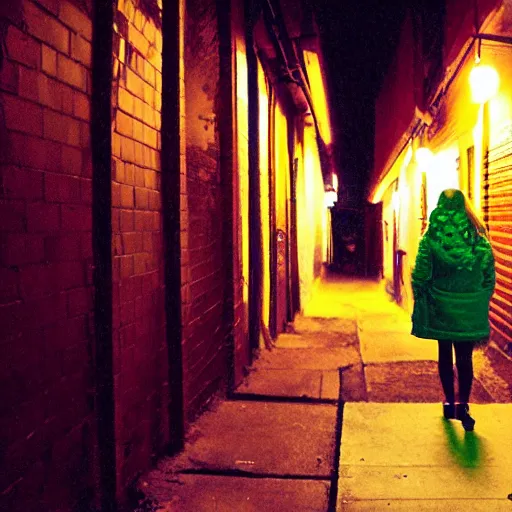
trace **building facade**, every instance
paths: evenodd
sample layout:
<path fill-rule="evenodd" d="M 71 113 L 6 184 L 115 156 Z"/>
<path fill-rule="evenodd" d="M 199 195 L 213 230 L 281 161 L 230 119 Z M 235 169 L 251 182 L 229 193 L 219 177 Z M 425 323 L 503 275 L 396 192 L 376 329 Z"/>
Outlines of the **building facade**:
<path fill-rule="evenodd" d="M 228 394 L 240 383 L 257 350 L 280 333 L 308 301 L 328 252 L 329 213 L 324 204 L 325 189 L 333 186 L 329 152 L 331 142 L 321 55 L 313 14 L 305 5 L 291 9 L 286 3 L 179 0 L 117 0 L 113 3 L 88 0 L 9 0 L 0 6 L 0 168 L 1 384 L 3 392 L 0 415 L 0 501 L 6 510 L 112 510 L 125 499 L 130 484 L 162 455 L 180 450 L 188 427 L 217 393 Z M 272 29 L 280 25 L 280 40 Z"/>
<path fill-rule="evenodd" d="M 512 277 L 512 218 L 510 214 L 512 203 L 511 138 L 510 125 L 512 75 L 509 68 L 512 55 L 511 8 L 509 2 L 482 0 L 471 3 L 450 0 L 430 3 L 427 10 L 410 9 L 403 24 L 395 57 L 386 77 L 376 105 L 375 168 L 369 194 L 372 203 L 382 203 L 383 275 L 395 297 L 407 310 L 412 311 L 411 271 L 414 265 L 419 240 L 427 225 L 428 216 L 436 205 L 440 192 L 447 188 L 461 188 L 488 226 L 496 260 L 497 284 L 490 311 L 493 341 L 502 349 L 510 353 L 512 340 L 512 297 L 509 290 Z"/>

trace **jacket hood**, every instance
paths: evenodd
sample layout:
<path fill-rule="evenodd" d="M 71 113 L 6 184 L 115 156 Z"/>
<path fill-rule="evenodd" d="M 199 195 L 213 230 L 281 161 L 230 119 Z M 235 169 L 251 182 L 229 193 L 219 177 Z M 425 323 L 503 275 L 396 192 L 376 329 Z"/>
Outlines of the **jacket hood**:
<path fill-rule="evenodd" d="M 427 235 L 434 250 L 441 259 L 459 269 L 466 268 L 471 270 L 476 258 L 476 250 L 479 235 L 466 212 L 464 195 L 460 190 L 450 189 L 442 192 L 439 198 L 437 207 L 431 213 Z"/>
<path fill-rule="evenodd" d="M 456 189 L 447 189 L 441 193 L 437 203 L 437 207 L 445 210 L 454 211 L 458 211 L 465 212 L 465 199 L 463 194 L 460 190 Z"/>

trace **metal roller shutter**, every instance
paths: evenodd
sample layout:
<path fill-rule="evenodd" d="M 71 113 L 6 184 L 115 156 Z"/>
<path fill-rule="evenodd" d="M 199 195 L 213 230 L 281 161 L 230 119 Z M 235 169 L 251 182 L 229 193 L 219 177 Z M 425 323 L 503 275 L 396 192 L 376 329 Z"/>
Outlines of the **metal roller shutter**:
<path fill-rule="evenodd" d="M 484 178 L 484 217 L 490 232 L 496 263 L 496 289 L 490 306 L 490 317 L 493 339 L 504 349 L 509 353 L 512 349 L 512 139 L 505 142 L 489 150 L 487 168 Z"/>

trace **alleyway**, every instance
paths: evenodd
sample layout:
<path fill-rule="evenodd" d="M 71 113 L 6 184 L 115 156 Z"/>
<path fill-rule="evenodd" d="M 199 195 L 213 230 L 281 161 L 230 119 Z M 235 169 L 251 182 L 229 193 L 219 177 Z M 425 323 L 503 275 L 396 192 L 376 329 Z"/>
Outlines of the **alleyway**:
<path fill-rule="evenodd" d="M 510 510 L 511 502 L 506 498 L 512 491 L 506 468 L 510 467 L 512 448 L 510 436 L 512 413 L 510 401 L 510 379 L 504 373 L 511 363 L 480 351 L 475 356 L 476 376 L 473 397 L 477 425 L 475 433 L 464 436 L 461 425 L 443 422 L 440 415 L 441 396 L 436 370 L 436 342 L 420 341 L 411 336 L 408 316 L 389 299 L 381 285 L 370 281 L 329 276 L 317 284 L 313 299 L 286 334 L 280 335 L 273 349 L 263 351 L 232 399 L 215 403 L 198 421 L 188 436 L 185 449 L 178 457 L 161 461 L 157 469 L 139 479 L 140 510 L 183 511 L 255 511 L 398 510 Z"/>

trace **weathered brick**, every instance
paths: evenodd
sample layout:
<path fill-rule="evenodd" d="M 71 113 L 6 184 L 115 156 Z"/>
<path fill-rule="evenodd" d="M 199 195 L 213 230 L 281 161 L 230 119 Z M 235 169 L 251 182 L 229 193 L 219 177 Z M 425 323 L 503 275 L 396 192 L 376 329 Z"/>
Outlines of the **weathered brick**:
<path fill-rule="evenodd" d="M 90 119 L 90 97 L 77 91 L 74 91 L 73 100 L 73 112 L 75 116 L 87 121 Z"/>
<path fill-rule="evenodd" d="M 122 157 L 121 156 L 121 137 L 118 133 L 114 132 L 112 135 L 112 155 L 118 158 Z"/>
<path fill-rule="evenodd" d="M 134 220 L 135 212 L 131 210 L 120 210 L 120 228 L 121 232 L 129 232 L 134 231 L 135 227 Z"/>
<path fill-rule="evenodd" d="M 50 236 L 45 239 L 45 256 L 47 261 L 55 262 L 58 261 L 76 261 L 80 260 L 82 256 L 80 235 L 70 235 Z"/>
<path fill-rule="evenodd" d="M 32 100 L 38 103 L 39 99 L 39 85 L 38 83 L 40 74 L 37 70 L 26 68 L 22 66 L 17 67 L 18 73 L 18 91 L 20 96 L 24 98 Z"/>
<path fill-rule="evenodd" d="M 118 258 L 120 264 L 120 275 L 121 279 L 129 277 L 133 275 L 134 271 L 134 261 L 132 255 L 124 255 Z"/>
<path fill-rule="evenodd" d="M 133 122 L 133 138 L 138 141 L 142 141 L 144 140 L 144 136 L 143 125 L 141 122 L 134 119 Z"/>
<path fill-rule="evenodd" d="M 128 31 L 128 39 L 131 44 L 143 55 L 147 55 L 149 48 L 149 42 L 143 34 L 132 25 L 130 23 Z"/>
<path fill-rule="evenodd" d="M 133 208 L 134 206 L 134 188 L 131 186 L 122 184 L 120 187 L 121 201 L 121 206 L 124 208 Z"/>
<path fill-rule="evenodd" d="M 70 205 L 62 205 L 62 229 L 68 231 L 90 231 L 92 228 L 92 214 L 91 207 Z"/>
<path fill-rule="evenodd" d="M 37 136 L 42 136 L 42 108 L 35 104 L 11 95 L 4 95 L 3 101 L 6 125 L 8 129 L 22 132 Z"/>
<path fill-rule="evenodd" d="M 32 298 L 50 294 L 52 290 L 53 281 L 53 269 L 51 265 L 47 264 L 35 264 L 33 265 L 24 266 L 19 272 L 20 278 L 20 292 L 23 298 Z"/>
<path fill-rule="evenodd" d="M 87 259 L 88 259 L 92 258 L 93 254 L 92 243 L 92 233 L 82 233 L 81 238 L 81 250 L 82 258 Z"/>
<path fill-rule="evenodd" d="M 3 64 L 0 70 L 0 91 L 6 91 L 12 93 L 18 93 L 19 75 L 19 66 L 6 59 L 5 58 Z"/>
<path fill-rule="evenodd" d="M 52 76 L 57 76 L 57 52 L 48 46 L 44 44 L 42 45 L 41 62 L 41 67 L 44 72 Z"/>
<path fill-rule="evenodd" d="M 58 174 L 47 173 L 45 176 L 45 198 L 48 202 L 71 203 L 81 203 L 81 194 L 80 179 L 73 176 Z"/>
<path fill-rule="evenodd" d="M 92 48 L 91 43 L 86 40 L 77 34 L 71 34 L 71 57 L 76 60 L 83 64 L 84 66 L 89 67 L 91 66 L 92 54 Z"/>
<path fill-rule="evenodd" d="M 5 236 L 5 246 L 2 250 L 0 256 L 5 266 L 20 266 L 29 263 L 41 262 L 44 258 L 44 240 L 42 236 L 27 234 L 17 234 L 13 233 Z"/>
<path fill-rule="evenodd" d="M 149 209 L 159 211 L 161 208 L 161 195 L 159 191 L 155 191 L 151 190 L 149 192 Z"/>
<path fill-rule="evenodd" d="M 20 272 L 14 269 L 4 268 L 0 268 L 0 282 L 2 283 L 2 287 L 0 287 L 0 303 L 3 304 L 16 301 L 16 300 L 20 299 Z"/>
<path fill-rule="evenodd" d="M 149 61 L 145 60 L 144 61 L 144 78 L 154 89 L 156 86 L 156 71 L 154 67 Z"/>
<path fill-rule="evenodd" d="M 83 149 L 89 149 L 91 145 L 90 136 L 90 125 L 88 122 L 82 121 L 78 121 L 79 127 L 79 135 L 80 147 Z"/>
<path fill-rule="evenodd" d="M 79 288 L 68 292 L 68 316 L 71 318 L 77 316 L 82 315 L 86 313 L 92 309 L 92 290 L 89 288 Z"/>
<path fill-rule="evenodd" d="M 62 114 L 45 109 L 43 113 L 43 131 L 45 138 L 60 142 L 74 146 L 80 147 L 80 125 L 78 121 Z"/>
<path fill-rule="evenodd" d="M 134 181 L 136 186 L 139 187 L 144 187 L 145 179 L 145 174 L 144 169 L 137 167 L 135 167 L 134 171 Z"/>
<path fill-rule="evenodd" d="M 59 205 L 37 202 L 39 203 L 31 203 L 27 205 L 27 229 L 29 233 L 39 233 L 43 232 L 48 233 L 60 230 L 60 209 Z"/>
<path fill-rule="evenodd" d="M 118 183 L 113 181 L 111 185 L 112 202 L 112 206 L 115 207 L 120 207 L 121 205 L 121 185 Z"/>
<path fill-rule="evenodd" d="M 92 189 L 92 179 L 81 179 L 80 182 L 80 192 L 81 202 L 88 205 L 92 205 L 93 196 Z"/>
<path fill-rule="evenodd" d="M 34 168 L 40 170 L 55 170 L 60 164 L 54 161 L 56 155 L 60 155 L 60 146 L 51 141 L 21 133 L 10 132 L 10 143 L 8 161 L 21 167 Z"/>
<path fill-rule="evenodd" d="M 135 316 L 135 301 L 128 301 L 121 304 L 120 311 L 120 322 L 121 326 L 126 325 L 132 323 Z M 121 269 L 123 269 L 123 264 L 121 261 Z M 120 271 L 123 272 L 123 270 Z"/>
<path fill-rule="evenodd" d="M 83 177 L 90 178 L 92 178 L 92 157 L 91 150 L 88 148 L 84 149 L 82 149 L 82 173 Z"/>
<path fill-rule="evenodd" d="M 145 273 L 148 269 L 148 265 L 149 261 L 148 255 L 145 253 L 138 253 L 134 255 L 134 273 L 137 275 Z"/>
<path fill-rule="evenodd" d="M 134 99 L 131 93 L 127 91 L 124 87 L 119 87 L 118 92 L 118 100 L 120 109 L 129 114 L 133 114 L 134 106 Z"/>
<path fill-rule="evenodd" d="M 135 142 L 131 139 L 126 137 L 120 136 L 121 147 L 120 148 L 120 156 L 125 162 L 129 162 L 131 163 L 135 162 Z"/>
<path fill-rule="evenodd" d="M 157 131 L 145 125 L 144 127 L 144 131 L 143 138 L 144 143 L 153 148 L 156 149 L 158 145 L 157 140 Z"/>
<path fill-rule="evenodd" d="M 60 262 L 51 266 L 52 276 L 54 287 L 60 290 L 65 290 L 78 287 L 85 286 L 86 282 L 86 278 L 83 262 Z"/>
<path fill-rule="evenodd" d="M 60 80 L 81 90 L 86 91 L 87 89 L 87 83 L 86 74 L 84 66 L 76 62 L 61 54 L 57 54 L 57 75 Z"/>
<path fill-rule="evenodd" d="M 112 239 L 112 252 L 114 256 L 119 256 L 123 255 L 122 243 L 120 234 L 113 234 Z"/>
<path fill-rule="evenodd" d="M 58 15 L 59 10 L 60 0 L 37 0 L 38 5 L 39 4 L 49 11 L 55 15 Z"/>
<path fill-rule="evenodd" d="M 74 91 L 71 86 L 69 86 L 63 83 L 59 83 L 60 87 L 59 88 L 59 92 L 61 95 L 61 111 L 65 114 L 72 116 L 74 112 L 73 111 L 74 104 L 73 101 L 73 95 Z M 80 134 L 80 143 L 81 141 L 81 132 Z"/>
<path fill-rule="evenodd" d="M 9 130 L 15 130 L 37 136 L 41 136 L 43 132 L 43 111 L 41 107 L 33 103 L 26 101 L 15 96 L 5 95 L 3 99 L 6 125 Z"/>
<path fill-rule="evenodd" d="M 144 99 L 144 89 L 145 85 L 143 80 L 134 72 L 127 68 L 127 73 L 126 86 L 129 91 L 139 99 Z"/>
<path fill-rule="evenodd" d="M 135 204 L 137 209 L 140 209 L 147 210 L 149 205 L 149 199 L 148 190 L 144 188 L 135 187 Z"/>
<path fill-rule="evenodd" d="M 26 21 L 28 26 L 29 32 L 39 39 L 56 49 L 65 54 L 69 54 L 69 30 L 53 17 L 43 11 L 32 2 L 28 1 L 24 3 Z"/>
<path fill-rule="evenodd" d="M 121 238 L 122 242 L 122 253 L 126 255 L 133 254 L 137 252 L 141 252 L 143 249 L 143 240 L 141 234 L 133 232 L 131 233 L 123 233 Z"/>
<path fill-rule="evenodd" d="M 55 110 L 62 110 L 64 84 L 61 83 L 43 74 L 39 74 L 37 78 L 37 84 L 38 100 L 42 105 L 47 106 Z"/>
<path fill-rule="evenodd" d="M 64 173 L 75 176 L 78 176 L 82 174 L 83 166 L 84 165 L 83 158 L 83 150 L 72 146 L 63 145 L 61 152 L 61 169 Z"/>
<path fill-rule="evenodd" d="M 45 327 L 65 318 L 67 313 L 67 305 L 66 294 L 62 292 L 58 292 L 46 297 L 33 300 L 27 303 L 25 311 L 26 321 L 33 325 Z"/>
<path fill-rule="evenodd" d="M 127 115 L 120 111 L 116 115 L 116 130 L 121 134 L 129 137 L 133 137 L 133 122 L 134 124 L 133 118 Z"/>
<path fill-rule="evenodd" d="M 83 340 L 68 347 L 62 350 L 60 357 L 61 363 L 61 374 L 73 374 L 84 368 L 84 364 L 89 358 L 89 345 L 87 340 Z"/>
<path fill-rule="evenodd" d="M 25 227 L 26 209 L 25 203 L 21 201 L 0 200 L 0 221 L 1 231 L 16 232 L 24 231 Z"/>
<path fill-rule="evenodd" d="M 60 17 L 65 24 L 80 34 L 90 42 L 92 39 L 92 23 L 86 14 L 81 11 L 74 5 L 66 1 L 61 1 Z"/>
<path fill-rule="evenodd" d="M 73 346 L 87 339 L 88 337 L 87 318 L 84 314 L 73 318 L 63 319 L 46 327 L 44 330 L 44 339 L 48 346 L 52 347 L 52 351 L 63 350 Z"/>
<path fill-rule="evenodd" d="M 41 49 L 41 44 L 23 32 L 13 25 L 9 25 L 6 41 L 7 51 L 8 57 L 29 67 L 35 68 L 39 68 Z"/>
<path fill-rule="evenodd" d="M 134 185 L 135 183 L 135 176 L 136 170 L 134 165 L 132 164 L 126 164 L 125 167 L 125 183 L 130 185 Z"/>

